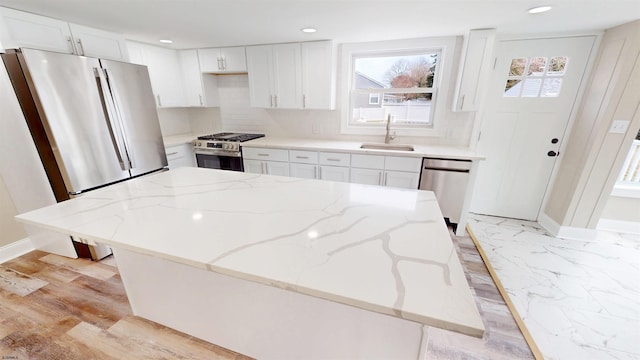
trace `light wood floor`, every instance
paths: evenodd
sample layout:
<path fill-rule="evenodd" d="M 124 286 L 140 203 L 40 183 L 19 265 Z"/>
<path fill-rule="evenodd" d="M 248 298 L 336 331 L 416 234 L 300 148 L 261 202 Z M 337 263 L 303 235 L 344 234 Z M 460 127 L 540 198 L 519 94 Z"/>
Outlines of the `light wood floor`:
<path fill-rule="evenodd" d="M 34 251 L 0 265 L 0 359 L 38 359 L 249 359 L 247 357 L 146 320 L 133 316 L 113 257 L 99 262 L 68 259 L 38 251 Z M 429 328 L 428 359 L 530 359 L 532 355 L 470 238 L 452 236 L 473 291 L 486 328 L 485 336 L 480 339 L 434 328 Z"/>

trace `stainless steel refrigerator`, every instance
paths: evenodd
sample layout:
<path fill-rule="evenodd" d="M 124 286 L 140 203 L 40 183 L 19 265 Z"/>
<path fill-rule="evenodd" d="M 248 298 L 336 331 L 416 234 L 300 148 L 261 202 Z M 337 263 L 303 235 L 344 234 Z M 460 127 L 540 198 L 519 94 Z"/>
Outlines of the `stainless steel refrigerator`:
<path fill-rule="evenodd" d="M 123 62 L 30 49 L 20 49 L 1 54 L 56 200 L 60 202 L 108 185 L 165 169 L 167 161 L 147 68 L 143 66 Z M 74 237 L 74 246 L 80 257 L 101 258 L 110 253 L 110 249 Z"/>

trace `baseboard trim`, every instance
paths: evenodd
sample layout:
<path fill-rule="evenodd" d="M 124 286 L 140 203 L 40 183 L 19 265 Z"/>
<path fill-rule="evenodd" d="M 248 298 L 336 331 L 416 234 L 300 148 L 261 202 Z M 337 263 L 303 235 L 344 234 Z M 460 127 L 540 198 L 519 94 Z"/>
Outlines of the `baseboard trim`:
<path fill-rule="evenodd" d="M 525 324 L 514 305 L 502 283 L 499 279 L 496 272 L 489 261 L 488 257 L 482 248 L 478 240 L 469 225 L 467 225 L 466 229 L 470 237 L 474 243 L 490 274 L 514 319 L 523 336 L 536 360 L 543 360 L 544 357 L 527 328 Z"/>
<path fill-rule="evenodd" d="M 554 220 L 544 213 L 541 213 L 538 218 L 538 223 L 553 236 L 559 238 L 575 240 L 594 240 L 597 236 L 597 230 L 595 229 L 582 228 L 566 226 L 562 226 L 555 222 Z"/>
<path fill-rule="evenodd" d="M 24 238 L 24 239 L 11 243 L 0 248 L 0 264 L 18 257 L 23 255 L 31 251 L 36 250 L 33 244 L 29 238 Z"/>
<path fill-rule="evenodd" d="M 539 225 L 540 225 L 552 235 L 556 237 L 560 230 L 560 225 L 553 220 L 553 219 L 543 212 L 541 212 L 539 216 L 537 221 Z"/>
<path fill-rule="evenodd" d="M 640 235 L 640 223 L 638 222 L 623 221 L 619 220 L 605 219 L 600 219 L 596 228 L 598 230 L 611 231 L 611 232 L 632 234 L 636 234 Z"/>

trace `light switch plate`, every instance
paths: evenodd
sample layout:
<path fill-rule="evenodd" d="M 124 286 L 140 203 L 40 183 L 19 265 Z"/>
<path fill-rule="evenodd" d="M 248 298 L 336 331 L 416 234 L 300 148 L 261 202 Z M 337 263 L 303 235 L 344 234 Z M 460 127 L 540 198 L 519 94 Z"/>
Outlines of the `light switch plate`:
<path fill-rule="evenodd" d="M 625 134 L 629 126 L 630 122 L 629 120 L 614 120 L 611 125 L 609 132 L 610 133 Z"/>

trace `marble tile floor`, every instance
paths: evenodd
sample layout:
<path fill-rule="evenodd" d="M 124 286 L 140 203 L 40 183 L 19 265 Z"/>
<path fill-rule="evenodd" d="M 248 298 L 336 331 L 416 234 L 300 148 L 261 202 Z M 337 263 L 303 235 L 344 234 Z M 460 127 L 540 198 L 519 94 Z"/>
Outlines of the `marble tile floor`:
<path fill-rule="evenodd" d="M 34 251 L 16 259 L 0 264 L 0 356 L 6 358 L 14 357 L 21 360 L 32 359 L 180 359 L 246 359 L 244 356 L 132 315 L 113 257 L 109 257 L 99 262 L 84 260 L 73 260 L 38 251 Z M 534 359 L 531 352 L 470 238 L 451 236 L 454 242 L 486 328 L 485 336 L 481 339 L 430 327 L 426 359 Z"/>
<path fill-rule="evenodd" d="M 469 220 L 469 226 L 487 257 L 534 341 L 546 359 L 640 359 L 640 236 L 599 231 L 596 239 L 591 241 L 570 240 L 553 237 L 535 222 L 484 216 L 473 214 Z"/>

